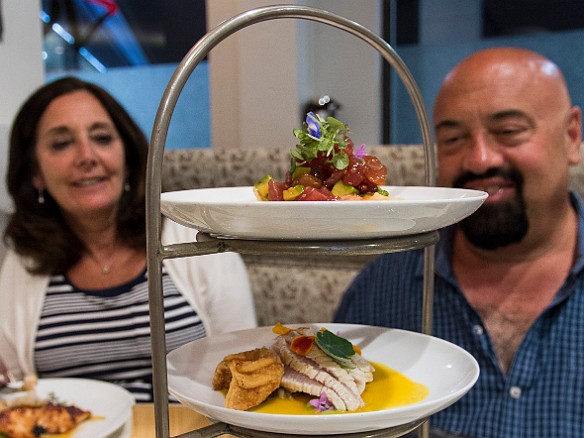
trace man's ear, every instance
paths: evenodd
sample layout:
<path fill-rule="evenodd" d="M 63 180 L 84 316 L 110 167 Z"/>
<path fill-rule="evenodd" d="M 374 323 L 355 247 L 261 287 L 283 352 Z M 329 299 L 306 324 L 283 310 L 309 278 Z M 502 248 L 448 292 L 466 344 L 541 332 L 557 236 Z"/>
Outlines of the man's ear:
<path fill-rule="evenodd" d="M 575 106 L 570 109 L 566 133 L 568 137 L 567 139 L 568 143 L 568 156 L 569 164 L 574 165 L 579 163 L 581 159 L 580 148 L 581 150 L 582 134 L 582 114 L 581 109 L 577 106 Z"/>

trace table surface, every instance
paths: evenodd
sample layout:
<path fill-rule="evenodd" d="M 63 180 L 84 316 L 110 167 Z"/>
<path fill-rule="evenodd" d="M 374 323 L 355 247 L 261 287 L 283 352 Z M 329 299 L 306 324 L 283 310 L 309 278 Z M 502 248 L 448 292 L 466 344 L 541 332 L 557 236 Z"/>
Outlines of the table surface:
<path fill-rule="evenodd" d="M 169 404 L 169 413 L 170 435 L 174 436 L 212 424 L 207 418 L 200 414 L 184 406 L 176 404 Z M 131 438 L 155 438 L 155 427 L 154 408 L 153 404 L 147 403 L 140 403 L 133 406 L 133 421 Z"/>

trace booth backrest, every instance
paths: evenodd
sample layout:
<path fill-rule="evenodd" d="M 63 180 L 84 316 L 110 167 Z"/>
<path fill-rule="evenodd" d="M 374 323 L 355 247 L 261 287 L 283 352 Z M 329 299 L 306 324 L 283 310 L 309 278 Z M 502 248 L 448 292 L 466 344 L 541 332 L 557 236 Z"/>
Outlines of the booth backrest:
<path fill-rule="evenodd" d="M 341 296 L 356 274 L 371 257 L 359 256 L 344 257 L 335 255 L 328 258 L 305 256 L 292 257 L 246 256 L 243 257 L 249 273 L 260 325 L 269 325 L 279 321 L 284 323 L 327 322 L 331 320 Z M 267 174 L 282 180 L 289 165 L 289 149 L 276 148 L 270 149 L 191 149 L 166 151 L 161 175 L 163 191 L 210 187 L 251 186 L 259 178 Z M 388 184 L 393 185 L 421 186 L 426 184 L 424 149 L 419 145 L 368 146 L 367 153 L 378 157 L 388 167 Z M 571 168 L 571 187 L 582 195 L 584 191 L 584 165 L 580 164 Z"/>

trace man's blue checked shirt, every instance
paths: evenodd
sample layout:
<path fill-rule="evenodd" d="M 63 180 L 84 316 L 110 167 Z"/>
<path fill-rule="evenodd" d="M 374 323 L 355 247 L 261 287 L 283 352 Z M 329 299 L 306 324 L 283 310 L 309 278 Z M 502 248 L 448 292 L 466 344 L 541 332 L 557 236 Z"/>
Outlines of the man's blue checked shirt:
<path fill-rule="evenodd" d="M 574 264 L 565 282 L 550 305 L 531 327 L 519 348 L 507 375 L 500 369 L 492 344 L 481 319 L 464 298 L 457 283 L 450 261 L 452 230 L 444 230 L 436 248 L 433 326 L 433 335 L 461 346 L 473 355 L 480 365 L 480 376 L 475 386 L 459 401 L 447 409 L 432 416 L 430 425 L 441 430 L 482 438 L 584 438 L 584 205 L 577 195 L 571 194 L 572 203 L 579 216 L 577 252 Z M 423 250 L 382 255 L 360 273 L 348 290 L 335 316 L 335 321 L 390 327 L 420 332 L 422 311 Z"/>

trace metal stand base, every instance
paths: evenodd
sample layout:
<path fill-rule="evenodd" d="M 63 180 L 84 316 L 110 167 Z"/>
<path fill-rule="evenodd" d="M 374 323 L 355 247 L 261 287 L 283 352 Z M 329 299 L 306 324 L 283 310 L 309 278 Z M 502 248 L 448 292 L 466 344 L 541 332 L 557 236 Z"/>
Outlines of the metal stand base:
<path fill-rule="evenodd" d="M 228 434 L 232 436 L 246 438 L 275 438 L 282 437 L 305 438 L 314 438 L 318 435 L 297 435 L 283 434 L 253 430 L 248 429 L 223 423 L 217 423 L 206 427 L 180 435 L 174 438 L 209 438 L 222 436 Z M 428 419 L 421 420 L 390 428 L 373 431 L 345 434 L 339 434 L 332 436 L 335 438 L 395 438 L 400 437 L 416 429 L 425 423 Z"/>

